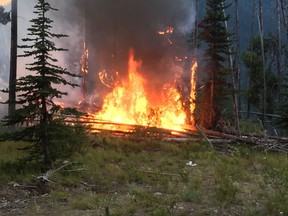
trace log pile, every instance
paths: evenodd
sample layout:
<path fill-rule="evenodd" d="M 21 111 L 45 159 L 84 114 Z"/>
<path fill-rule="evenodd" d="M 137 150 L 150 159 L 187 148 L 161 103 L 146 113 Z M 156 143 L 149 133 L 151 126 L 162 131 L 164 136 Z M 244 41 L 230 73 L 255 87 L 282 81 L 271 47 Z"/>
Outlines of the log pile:
<path fill-rule="evenodd" d="M 196 126 L 196 129 L 192 129 L 188 126 L 183 130 L 173 130 L 161 128 L 137 125 L 111 122 L 97 119 L 92 119 L 88 117 L 81 118 L 67 117 L 65 121 L 69 124 L 76 123 L 84 125 L 89 127 L 89 132 L 93 134 L 105 134 L 115 136 L 120 136 L 124 137 L 128 136 L 132 136 L 141 138 L 145 137 L 156 138 L 161 138 L 162 140 L 169 141 L 183 142 L 192 141 L 207 141 L 212 149 L 216 144 L 217 146 L 229 143 L 233 143 L 248 144 L 253 146 L 253 147 L 262 149 L 266 151 L 288 152 L 288 137 L 279 137 L 269 136 L 264 133 L 263 135 L 243 134 L 230 134 L 222 132 L 204 129 Z"/>
<path fill-rule="evenodd" d="M 121 136 L 130 136 L 160 138 L 166 141 L 174 141 L 178 142 L 195 141 L 206 140 L 212 148 L 216 145 L 218 146 L 224 144 L 231 143 L 235 143 L 248 144 L 253 146 L 253 147 L 262 149 L 266 151 L 288 152 L 288 138 L 282 137 L 277 137 L 269 136 L 265 134 L 261 135 L 243 134 L 239 135 L 235 134 L 230 134 L 216 131 L 208 130 L 196 126 L 197 131 L 188 127 L 184 130 L 179 131 L 177 130 L 172 130 L 161 128 L 142 126 L 138 125 L 124 124 L 110 122 L 98 120 L 85 120 L 80 122 L 91 125 L 90 133 L 108 133 L 112 135 Z M 110 127 L 103 127 L 103 125 L 109 126 L 115 129 L 106 129 Z"/>

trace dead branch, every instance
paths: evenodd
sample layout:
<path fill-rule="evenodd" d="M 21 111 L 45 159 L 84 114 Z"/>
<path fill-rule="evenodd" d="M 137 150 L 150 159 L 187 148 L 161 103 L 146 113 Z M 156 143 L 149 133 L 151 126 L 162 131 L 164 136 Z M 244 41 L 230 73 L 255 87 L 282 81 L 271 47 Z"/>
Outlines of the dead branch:
<path fill-rule="evenodd" d="M 200 128 L 201 127 L 196 126 L 196 128 L 199 132 L 205 139 L 205 141 L 206 139 L 209 144 L 212 150 L 213 149 L 214 150 L 213 144 L 212 143 L 205 134 Z"/>
<path fill-rule="evenodd" d="M 166 137 L 161 139 L 164 141 L 171 142 L 190 142 L 188 141 L 192 142 L 190 141 L 195 142 L 200 140 L 202 140 L 198 138 L 194 138 L 186 137 L 188 138 L 182 137 L 184 138 L 180 137 L 179 138 L 177 137 Z"/>
<path fill-rule="evenodd" d="M 250 144 L 256 147 L 264 149 L 264 151 L 273 151 L 284 152 L 288 152 L 288 142 L 287 138 L 282 138 L 278 137 L 278 138 L 266 136 L 261 137 L 257 137 L 250 135 L 245 135 L 238 136 L 219 132 L 210 130 L 202 129 L 203 133 L 205 133 L 207 137 L 211 136 L 220 138 L 227 139 L 237 142 L 243 143 Z"/>
<path fill-rule="evenodd" d="M 36 186 L 28 185 L 23 185 L 16 182 L 10 182 L 9 185 L 11 185 L 15 188 L 23 188 L 27 189 L 25 188 L 32 189 L 30 188 L 35 189 L 38 188 Z"/>
<path fill-rule="evenodd" d="M 46 182 L 55 183 L 48 178 L 53 175 L 55 173 L 59 171 L 65 167 L 69 166 L 70 165 L 75 164 L 73 163 L 67 163 L 63 165 L 55 170 L 48 170 L 47 172 L 40 176 L 36 177 L 39 181 L 40 180 L 44 182 Z"/>

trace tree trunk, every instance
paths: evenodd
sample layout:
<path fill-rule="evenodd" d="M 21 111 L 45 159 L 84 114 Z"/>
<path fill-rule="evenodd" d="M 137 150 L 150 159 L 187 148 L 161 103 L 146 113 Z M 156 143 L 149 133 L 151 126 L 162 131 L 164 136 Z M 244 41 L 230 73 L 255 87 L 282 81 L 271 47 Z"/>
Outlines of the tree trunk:
<path fill-rule="evenodd" d="M 256 5 L 256 0 L 253 0 L 252 13 L 251 30 L 250 40 L 252 41 L 254 36 L 254 23 L 255 19 Z M 248 96 L 247 105 L 247 114 L 246 118 L 249 119 L 250 119 L 251 104 L 250 99 Z M 251 80 L 249 79 L 248 83 L 248 87 L 250 90 L 251 84 Z M 251 58 L 250 60 L 252 63 L 253 59 L 253 55 L 251 55 Z M 253 46 L 251 46 L 251 50 L 249 51 L 253 52 Z"/>
<path fill-rule="evenodd" d="M 49 114 L 47 108 L 47 101 L 48 95 L 42 93 L 41 100 L 41 106 L 42 104 L 41 111 L 41 119 L 40 123 L 41 131 L 41 140 L 44 153 L 44 164 L 48 167 L 46 168 L 51 168 L 53 164 L 52 163 L 52 159 L 50 154 L 49 145 L 48 134 Z M 46 75 L 45 59 L 45 53 L 41 53 L 42 68 L 40 71 L 43 80 L 45 79 Z M 42 28 L 42 32 L 45 32 L 45 26 L 43 23 L 41 27 Z M 44 39 L 45 41 L 45 37 L 43 36 L 42 36 L 42 42 L 43 46 L 45 44 Z M 43 21 L 45 18 L 45 13 L 43 9 L 42 16 Z M 47 84 L 46 83 L 43 87 L 45 88 Z"/>
<path fill-rule="evenodd" d="M 232 52 L 231 45 L 229 47 L 229 66 L 232 71 L 232 75 L 233 93 L 233 105 L 234 113 L 235 127 L 238 133 L 240 133 L 239 117 L 238 112 L 238 104 L 236 92 L 237 86 L 236 88 L 235 76 L 233 62 Z M 226 30 L 228 33 L 228 25 L 226 20 L 225 23 Z M 223 8 L 223 12 L 225 15 L 225 11 L 224 7 Z M 224 2 L 222 2 L 222 5 L 224 6 Z M 230 38 L 227 39 L 230 40 Z"/>
<path fill-rule="evenodd" d="M 12 116 L 14 114 L 16 105 L 15 106 L 16 98 L 16 88 L 17 68 L 17 42 L 18 24 L 17 19 L 18 13 L 17 6 L 18 0 L 12 0 L 12 4 L 11 17 L 12 18 L 11 23 L 11 44 L 10 63 L 10 68 L 9 87 L 9 97 L 8 112 L 8 116 Z"/>
<path fill-rule="evenodd" d="M 49 121 L 48 116 L 47 106 L 46 102 L 46 98 L 43 96 L 41 100 L 42 100 L 41 105 L 42 103 L 42 113 L 40 125 L 41 127 L 41 143 L 43 148 L 44 154 L 44 164 L 48 167 L 46 168 L 51 168 L 52 166 L 52 161 L 49 149 L 48 132 L 48 125 Z"/>
<path fill-rule="evenodd" d="M 259 3 L 258 19 L 259 27 L 259 31 L 261 43 L 262 62 L 262 66 L 263 84 L 263 90 L 262 107 L 262 114 L 263 114 L 262 118 L 262 122 L 264 129 L 266 126 L 266 107 L 267 89 L 266 82 L 265 65 L 265 53 L 264 49 L 263 28 L 263 13 L 262 4 L 262 0 L 259 0 L 258 5 Z"/>
<path fill-rule="evenodd" d="M 286 0 L 281 0 L 281 7 L 283 19 L 284 30 L 286 31 L 286 36 L 288 41 L 288 26 L 287 15 L 286 8 L 287 10 L 287 5 Z"/>
<path fill-rule="evenodd" d="M 281 92 L 282 94 L 282 69 L 281 52 L 281 17 L 281 4 L 280 0 L 277 0 L 277 37 L 278 35 L 277 42 L 277 50 L 276 54 L 277 60 L 277 68 L 279 84 L 279 101 L 278 105 L 279 107 L 282 101 Z"/>
<path fill-rule="evenodd" d="M 241 89 L 241 76 L 240 59 L 240 44 L 239 21 L 239 7 L 238 0 L 235 0 L 235 29 L 236 47 L 236 52 L 235 50 L 236 56 L 235 60 L 236 72 L 236 78 L 237 88 L 239 92 Z M 241 110 L 242 101 L 241 100 L 241 96 L 238 96 L 238 112 L 242 111 Z"/>
<path fill-rule="evenodd" d="M 193 77 L 192 76 L 191 71 L 192 65 L 194 61 L 197 57 L 196 58 L 197 52 L 197 44 L 198 26 L 197 21 L 199 0 L 194 0 L 195 5 L 196 9 L 195 20 L 195 24 L 190 36 L 191 42 L 188 48 L 189 52 L 186 59 L 185 60 L 183 71 L 184 71 L 181 76 L 180 83 L 178 83 L 179 92 L 181 92 L 182 101 L 182 105 L 185 111 L 186 115 L 186 124 L 190 125 L 194 122 L 190 121 L 194 118 L 192 118 L 193 114 L 191 111 L 191 94 L 192 88 L 191 81 Z"/>
<path fill-rule="evenodd" d="M 199 0 L 195 0 L 196 13 L 195 18 L 194 30 L 193 43 L 192 45 L 194 50 L 194 58 L 198 59 L 197 58 L 197 46 L 198 30 L 198 23 L 199 7 Z"/>
<path fill-rule="evenodd" d="M 286 33 L 286 42 L 288 39 L 288 24 L 287 9 L 287 1 L 285 0 L 281 0 L 281 9 L 283 20 L 283 28 Z M 282 70 L 283 71 L 287 71 L 287 65 L 286 63 L 282 65 L 284 66 Z M 282 88 L 283 86 L 283 77 L 284 77 L 282 73 Z M 287 57 L 286 55 L 285 62 L 287 62 Z"/>

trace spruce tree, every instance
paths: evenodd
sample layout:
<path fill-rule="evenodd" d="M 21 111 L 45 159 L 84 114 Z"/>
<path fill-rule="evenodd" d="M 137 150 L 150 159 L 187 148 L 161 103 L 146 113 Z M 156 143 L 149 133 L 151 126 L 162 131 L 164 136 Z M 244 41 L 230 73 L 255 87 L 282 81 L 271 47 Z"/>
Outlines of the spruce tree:
<path fill-rule="evenodd" d="M 6 117 L 5 121 L 7 125 L 13 125 L 26 122 L 27 125 L 21 130 L 8 135 L 4 135 L 1 139 L 22 140 L 34 136 L 38 141 L 32 146 L 31 153 L 39 157 L 44 156 L 44 161 L 46 165 L 51 166 L 57 152 L 52 148 L 57 148 L 57 145 L 53 145 L 59 137 L 59 132 L 73 132 L 73 129 L 70 130 L 68 126 L 64 124 L 61 118 L 56 115 L 62 112 L 78 114 L 76 110 L 68 108 L 64 109 L 54 103 L 54 100 L 68 94 L 57 89 L 58 85 L 66 85 L 76 87 L 77 85 L 67 80 L 67 77 L 75 77 L 77 76 L 57 65 L 58 60 L 52 57 L 53 53 L 59 51 L 65 51 L 65 49 L 56 47 L 53 39 L 57 39 L 68 36 L 61 34 L 56 34 L 51 31 L 53 21 L 47 17 L 47 13 L 52 10 L 57 10 L 44 0 L 38 0 L 34 13 L 38 16 L 31 20 L 32 25 L 28 30 L 28 38 L 22 39 L 25 45 L 18 46 L 24 49 L 24 54 L 19 57 L 32 57 L 35 61 L 26 65 L 26 69 L 31 72 L 29 75 L 17 79 L 16 85 L 16 89 L 18 96 L 16 103 L 18 107 L 13 115 Z"/>
<path fill-rule="evenodd" d="M 206 74 L 206 82 L 204 86 L 204 91 L 201 109 L 202 107 L 201 125 L 206 128 L 210 128 L 215 129 L 221 117 L 224 105 L 229 94 L 226 90 L 226 88 L 231 88 L 227 82 L 227 77 L 229 73 L 229 70 L 226 65 L 229 53 L 229 49 L 230 43 L 229 38 L 231 35 L 226 31 L 225 21 L 229 20 L 229 16 L 225 16 L 225 10 L 228 6 L 225 2 L 225 0 L 206 0 L 206 14 L 199 27 L 200 29 L 199 40 L 203 43 L 206 48 L 204 56 L 205 58 L 205 66 L 201 68 Z"/>

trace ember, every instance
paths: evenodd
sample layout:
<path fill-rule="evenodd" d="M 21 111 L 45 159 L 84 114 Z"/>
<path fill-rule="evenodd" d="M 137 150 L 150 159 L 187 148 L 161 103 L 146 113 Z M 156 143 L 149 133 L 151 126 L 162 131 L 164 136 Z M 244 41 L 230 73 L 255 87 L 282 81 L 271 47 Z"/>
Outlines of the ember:
<path fill-rule="evenodd" d="M 174 30 L 174 28 L 172 27 L 167 27 L 165 31 L 159 31 L 158 34 L 161 35 L 169 34 L 173 34 Z"/>

